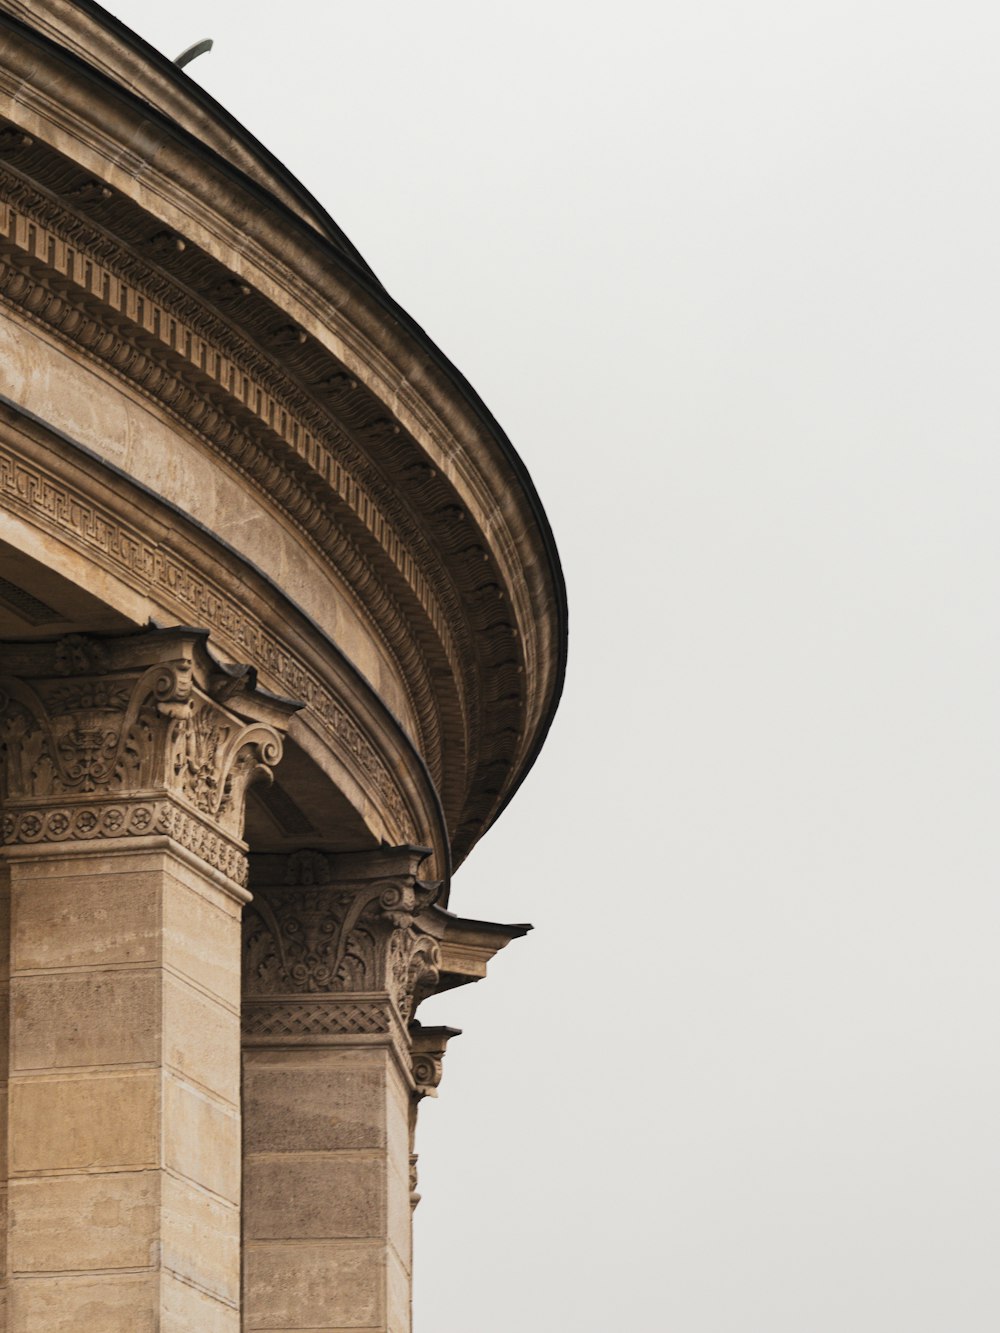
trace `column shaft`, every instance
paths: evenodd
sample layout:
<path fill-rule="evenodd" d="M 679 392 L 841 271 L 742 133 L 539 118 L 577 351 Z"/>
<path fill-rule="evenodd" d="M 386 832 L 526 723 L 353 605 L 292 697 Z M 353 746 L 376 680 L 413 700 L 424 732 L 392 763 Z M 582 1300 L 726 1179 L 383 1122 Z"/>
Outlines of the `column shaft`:
<path fill-rule="evenodd" d="M 280 858 L 254 858 L 254 901 L 245 909 L 243 1031 L 244 1055 L 244 1331 L 321 1329 L 326 1333 L 409 1333 L 411 1296 L 410 1122 L 414 1088 L 407 1020 L 421 993 L 437 980 L 438 945 L 420 929 L 416 918 L 440 887 L 415 880 L 423 851 L 406 848 L 328 860 L 316 853 L 297 853 L 282 866 L 284 883 L 255 883 L 255 873 L 275 875 Z"/>
<path fill-rule="evenodd" d="M 282 753 L 279 736 L 264 717 L 286 719 L 292 706 L 254 694 L 253 672 L 219 666 L 198 631 L 179 629 L 101 640 L 72 636 L 57 643 L 0 644 L 0 776 L 3 786 L 2 833 L 10 900 L 9 1058 L 1 1066 L 7 1078 L 9 1223 L 6 1234 L 8 1333 L 194 1333 L 238 1333 L 240 1282 L 240 911 L 245 900 L 246 848 L 241 839 L 245 791 Z"/>
<path fill-rule="evenodd" d="M 410 1092 L 391 1050 L 317 1044 L 296 1047 L 278 1043 L 244 1051 L 244 1330 L 352 1329 L 375 1333 L 410 1333 L 410 1213 L 408 1175 L 408 1109 Z"/>
<path fill-rule="evenodd" d="M 188 859 L 160 850 L 73 854 L 51 850 L 11 860 L 12 923 L 9 1123 L 11 1214 L 9 1241 L 12 1333 L 93 1328 L 102 1332 L 233 1333 L 239 1328 L 239 904 Z"/>

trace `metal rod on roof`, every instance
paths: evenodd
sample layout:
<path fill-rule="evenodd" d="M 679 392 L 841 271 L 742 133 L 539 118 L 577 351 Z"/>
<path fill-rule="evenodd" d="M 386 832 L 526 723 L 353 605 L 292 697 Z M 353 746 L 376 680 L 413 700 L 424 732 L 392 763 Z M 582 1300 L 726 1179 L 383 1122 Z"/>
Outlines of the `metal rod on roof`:
<path fill-rule="evenodd" d="M 214 44 L 213 39 L 209 38 L 199 41 L 187 48 L 175 59 L 174 63 L 181 69 L 199 56 L 211 50 Z"/>

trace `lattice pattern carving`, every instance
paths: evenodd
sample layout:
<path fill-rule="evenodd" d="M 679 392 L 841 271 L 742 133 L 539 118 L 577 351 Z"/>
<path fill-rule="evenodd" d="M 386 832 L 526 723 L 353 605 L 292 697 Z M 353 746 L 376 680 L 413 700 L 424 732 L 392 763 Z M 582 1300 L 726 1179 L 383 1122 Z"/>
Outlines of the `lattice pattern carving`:
<path fill-rule="evenodd" d="M 308 1003 L 296 999 L 259 1004 L 245 1004 L 243 1010 L 243 1032 L 246 1037 L 279 1038 L 337 1036 L 363 1036 L 387 1034 L 393 1029 L 393 1015 L 388 1001 L 332 1001 Z"/>

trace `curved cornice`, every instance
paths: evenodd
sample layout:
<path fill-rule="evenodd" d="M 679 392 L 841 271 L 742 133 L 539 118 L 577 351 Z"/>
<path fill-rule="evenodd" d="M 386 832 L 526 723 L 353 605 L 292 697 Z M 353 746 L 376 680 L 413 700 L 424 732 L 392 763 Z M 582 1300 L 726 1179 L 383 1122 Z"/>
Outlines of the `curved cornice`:
<path fill-rule="evenodd" d="M 552 536 L 527 473 L 496 423 L 463 378 L 364 269 L 298 213 L 131 91 L 8 15 L 6 52 L 9 130 L 0 133 L 0 162 L 6 166 L 3 296 L 151 396 L 270 498 L 345 577 L 398 664 L 418 722 L 417 742 L 440 786 L 456 859 L 461 858 L 510 797 L 537 753 L 558 700 L 566 660 L 565 593 Z"/>
<path fill-rule="evenodd" d="M 184 71 L 100 5 L 88 0 L 27 0 L 0 0 L 0 8 L 45 36 L 135 95 L 208 146 L 310 224 L 360 267 L 371 273 L 363 257 L 319 202 L 254 136 Z"/>

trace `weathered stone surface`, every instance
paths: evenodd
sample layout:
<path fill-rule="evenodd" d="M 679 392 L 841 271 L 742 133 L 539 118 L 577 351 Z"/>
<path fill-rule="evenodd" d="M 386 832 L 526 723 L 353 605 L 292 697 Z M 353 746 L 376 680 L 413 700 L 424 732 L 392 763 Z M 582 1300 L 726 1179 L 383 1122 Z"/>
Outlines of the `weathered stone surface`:
<path fill-rule="evenodd" d="M 394 306 L 339 229 L 245 133 L 94 8 L 63 0 L 0 0 L 0 728 L 0 1118 L 0 1201 L 10 1187 L 10 1223 L 0 1236 L 0 1333 L 240 1333 L 240 1195 L 247 1331 L 408 1333 L 416 1105 L 437 1090 L 448 1029 L 421 1029 L 412 1016 L 427 994 L 485 976 L 487 959 L 525 929 L 462 920 L 446 910 L 450 874 L 512 793 L 533 760 L 561 689 L 565 650 L 564 592 L 550 532 L 531 485 L 499 428 L 452 366 Z M 245 911 L 248 855 L 265 870 Z"/>
<path fill-rule="evenodd" d="M 165 882 L 162 903 L 163 948 L 170 956 L 172 970 L 223 1001 L 237 1011 L 240 1003 L 241 977 L 239 962 L 240 914 L 239 905 L 213 892 L 207 895 L 195 871 L 187 870 L 183 878 L 173 876 Z"/>
<path fill-rule="evenodd" d="M 103 1333 L 157 1333 L 158 1278 L 150 1273 L 110 1277 L 103 1276 L 63 1277 L 44 1279 L 20 1278 L 14 1288 L 11 1299 L 11 1327 L 26 1330 L 38 1329 L 50 1333 L 80 1333 L 85 1330 Z"/>
<path fill-rule="evenodd" d="M 239 1065 L 232 1055 L 239 1047 L 239 1015 L 216 999 L 202 993 L 180 979 L 166 975 L 163 984 L 162 1057 L 165 1064 L 234 1106 L 239 1105 Z"/>
<path fill-rule="evenodd" d="M 32 1179 L 11 1179 L 10 1188 L 11 1271 L 31 1273 L 141 1268 L 153 1265 L 158 1238 L 159 1178 L 156 1172 L 116 1172 L 79 1176 L 50 1176 Z"/>
<path fill-rule="evenodd" d="M 273 1157 L 247 1159 L 244 1180 L 244 1208 L 255 1221 L 255 1240 L 309 1239 L 330 1239 L 383 1238 L 387 1227 L 387 1184 L 385 1166 L 380 1157 L 358 1159 L 343 1153 L 332 1157 L 277 1155 Z"/>
<path fill-rule="evenodd" d="M 238 1308 L 211 1296 L 174 1277 L 170 1272 L 164 1272 L 161 1278 L 158 1295 L 161 1313 L 157 1333 L 239 1333 L 241 1326 Z"/>
<path fill-rule="evenodd" d="M 387 1079 L 383 1063 L 348 1052 L 317 1051 L 309 1060 L 298 1050 L 255 1051 L 245 1057 L 243 1093 L 245 1153 L 333 1152 L 342 1149 L 385 1149 L 387 1138 L 385 1110 Z"/>
<path fill-rule="evenodd" d="M 240 1160 L 232 1151 L 232 1145 L 239 1137 L 239 1117 L 237 1109 L 168 1073 L 163 1078 L 163 1119 L 171 1128 L 163 1146 L 164 1165 L 170 1170 L 189 1179 L 197 1181 L 206 1189 L 237 1206 L 240 1199 Z"/>
<path fill-rule="evenodd" d="M 244 1256 L 247 1289 L 254 1293 L 254 1305 L 246 1313 L 247 1330 L 291 1330 L 342 1326 L 348 1328 L 384 1327 L 386 1304 L 385 1257 L 382 1248 L 373 1243 L 338 1241 L 306 1244 L 256 1243 L 247 1247 Z M 320 1311 L 322 1323 L 315 1322 Z"/>
<path fill-rule="evenodd" d="M 235 1307 L 239 1299 L 240 1246 L 239 1213 L 235 1205 L 219 1199 L 186 1180 L 180 1180 L 165 1172 L 162 1176 L 160 1229 L 161 1263 L 165 1269 Z"/>
<path fill-rule="evenodd" d="M 35 969 L 139 964 L 157 960 L 160 911 L 159 871 L 144 873 L 134 867 L 105 868 L 97 874 L 77 873 L 54 875 L 44 873 L 58 868 L 56 864 L 36 867 L 31 898 L 21 903 L 14 923 L 13 956 L 19 972 Z M 99 907 L 94 906 L 95 895 L 99 898 Z M 91 928 L 99 922 L 99 933 Z"/>
<path fill-rule="evenodd" d="M 12 1176 L 48 1170 L 152 1167 L 157 1165 L 160 1141 L 160 1076 L 157 1070 L 138 1070 L 124 1074 L 102 1074 L 65 1079 L 52 1077 L 14 1082 L 10 1090 L 11 1116 L 18 1129 L 11 1146 L 10 1169 Z"/>
<path fill-rule="evenodd" d="M 153 1063 L 159 1056 L 162 981 L 158 970 L 106 970 L 38 975 L 16 975 L 12 982 L 11 1049 L 11 1072 L 36 1071 L 98 1066 Z"/>

